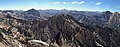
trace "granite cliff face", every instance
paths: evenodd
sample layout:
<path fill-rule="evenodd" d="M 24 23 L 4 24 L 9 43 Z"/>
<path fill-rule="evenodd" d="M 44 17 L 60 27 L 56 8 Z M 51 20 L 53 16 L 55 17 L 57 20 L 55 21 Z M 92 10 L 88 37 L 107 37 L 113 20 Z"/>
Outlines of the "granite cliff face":
<path fill-rule="evenodd" d="M 116 12 L 112 14 L 108 23 L 110 27 L 115 29 L 116 30 L 120 30 L 120 14 L 117 12 Z"/>
<path fill-rule="evenodd" d="M 73 16 L 69 14 L 63 14 L 57 15 L 50 17 L 49 16 L 47 20 L 41 20 L 35 19 L 29 20 L 19 19 L 14 16 L 16 14 L 12 15 L 9 15 L 9 17 L 5 17 L 7 13 L 2 12 L 1 16 L 4 16 L 0 18 L 0 47 L 98 47 L 96 46 L 103 47 L 119 47 L 120 45 L 120 34 L 119 32 L 108 27 L 101 27 L 96 25 L 96 26 L 89 25 L 78 22 L 74 17 L 73 19 Z"/>

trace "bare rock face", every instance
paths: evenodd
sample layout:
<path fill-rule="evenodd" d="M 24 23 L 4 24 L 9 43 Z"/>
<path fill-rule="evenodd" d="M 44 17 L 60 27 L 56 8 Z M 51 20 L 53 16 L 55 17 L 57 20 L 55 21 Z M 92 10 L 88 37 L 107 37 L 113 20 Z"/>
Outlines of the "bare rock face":
<path fill-rule="evenodd" d="M 4 28 L 2 28 L 0 27 L 0 46 L 7 47 L 99 47 L 97 46 L 102 47 L 119 47 L 120 45 L 120 34 L 119 32 L 107 27 L 102 28 L 102 27 L 97 26 L 93 26 L 87 25 L 80 23 L 71 16 L 67 14 L 67 15 L 62 14 L 60 15 L 53 16 L 48 18 L 48 20 L 24 20 L 15 18 L 5 19 L 4 19 L 2 23 L 3 23 L 9 22 L 7 24 L 3 24 L 6 26 L 4 27 L 9 27 L 8 29 Z M 1 24 L 0 26 L 4 26 Z"/>
<path fill-rule="evenodd" d="M 110 11 L 106 11 L 101 14 L 101 15 L 104 19 L 109 20 L 109 19 L 112 14 Z"/>
<path fill-rule="evenodd" d="M 108 25 L 116 30 L 120 30 L 119 28 L 120 26 L 120 14 L 117 12 L 116 12 L 112 14 L 108 23 L 110 24 Z"/>

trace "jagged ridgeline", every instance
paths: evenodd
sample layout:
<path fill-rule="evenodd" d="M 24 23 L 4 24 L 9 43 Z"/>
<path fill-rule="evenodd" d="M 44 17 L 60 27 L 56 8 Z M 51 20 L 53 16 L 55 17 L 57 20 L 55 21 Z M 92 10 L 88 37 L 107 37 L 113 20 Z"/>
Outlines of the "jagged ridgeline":
<path fill-rule="evenodd" d="M 105 18 L 104 20 L 107 19 L 103 23 L 110 22 L 110 24 L 109 25 L 113 23 L 114 22 L 110 20 L 109 22 L 108 18 L 110 14 L 111 15 L 113 16 L 112 18 L 109 18 L 114 20 L 113 15 L 119 15 L 118 13 L 113 14 L 108 11 L 106 12 L 101 13 L 99 12 L 83 12 L 73 11 L 65 10 L 62 12 L 60 10 L 60 12 L 56 10 L 56 12 L 61 13 L 64 13 L 62 14 L 57 14 L 54 12 L 51 12 L 56 15 L 48 17 L 50 16 L 51 10 L 50 13 L 49 12 L 47 16 L 42 16 L 41 13 L 44 13 L 45 9 L 43 12 L 42 9 L 40 14 L 40 11 L 33 9 L 26 11 L 8 11 L 10 12 L 2 11 L 0 13 L 0 47 L 120 47 L 120 35 L 119 31 L 108 27 L 109 26 L 100 26 L 97 24 L 99 22 L 92 22 L 90 23 L 92 24 L 86 24 L 89 23 L 90 18 L 97 18 L 100 20 L 100 18 Z M 85 16 L 88 14 L 90 13 L 90 16 Z M 78 14 L 78 18 L 79 19 L 75 18 L 75 16 L 77 17 Z M 98 16 L 91 16 L 93 15 L 100 15 Z M 91 23 L 97 23 L 94 25 L 95 24 L 93 24 Z M 81 19 L 81 21 L 77 21 L 80 20 Z M 97 21 L 95 19 L 93 20 Z M 82 19 L 80 18 L 82 17 Z M 102 17 L 101 16 L 102 14 Z"/>

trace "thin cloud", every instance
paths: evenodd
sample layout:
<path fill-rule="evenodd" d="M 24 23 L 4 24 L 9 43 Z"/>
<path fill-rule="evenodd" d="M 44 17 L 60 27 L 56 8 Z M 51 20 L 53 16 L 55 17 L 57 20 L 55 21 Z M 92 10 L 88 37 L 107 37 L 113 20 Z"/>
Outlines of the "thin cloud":
<path fill-rule="evenodd" d="M 98 5 L 103 4 L 101 2 L 97 2 L 96 5 Z"/>
<path fill-rule="evenodd" d="M 53 3 L 49 3 L 47 4 L 51 4 Z"/>
<path fill-rule="evenodd" d="M 60 2 L 53 2 L 53 4 L 60 4 Z"/>
<path fill-rule="evenodd" d="M 69 4 L 69 2 L 62 2 L 62 4 Z"/>
<path fill-rule="evenodd" d="M 94 2 L 89 2 L 92 4 Z"/>
<path fill-rule="evenodd" d="M 69 4 L 84 4 L 86 2 L 82 1 L 80 2 L 76 1 L 72 1 L 74 2 L 51 2 L 47 4 L 66 4 L 64 5 Z"/>
<path fill-rule="evenodd" d="M 77 4 L 84 4 L 86 2 L 82 1 Z"/>
<path fill-rule="evenodd" d="M 78 2 L 77 1 L 73 1 L 72 4 L 78 4 Z"/>

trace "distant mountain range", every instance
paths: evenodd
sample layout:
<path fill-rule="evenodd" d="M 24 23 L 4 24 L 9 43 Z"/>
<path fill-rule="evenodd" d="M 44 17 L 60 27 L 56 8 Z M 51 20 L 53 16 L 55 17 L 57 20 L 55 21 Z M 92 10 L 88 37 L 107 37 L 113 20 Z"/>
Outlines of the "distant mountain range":
<path fill-rule="evenodd" d="M 2 46 L 3 47 L 120 47 L 120 14 L 117 12 L 112 12 L 108 11 L 102 12 L 82 11 L 70 10 L 63 9 L 65 10 L 39 10 L 31 9 L 27 11 L 10 10 L 6 10 L 0 11 L 0 47 Z"/>
<path fill-rule="evenodd" d="M 97 25 L 102 27 L 106 26 L 104 27 L 109 27 L 115 29 L 116 30 L 120 30 L 119 28 L 120 26 L 119 27 L 120 23 L 120 14 L 117 12 L 113 12 L 107 11 L 103 12 L 99 12 L 95 11 L 97 12 L 87 11 L 83 11 L 69 10 L 64 9 L 62 10 L 56 10 L 52 9 L 48 10 L 39 10 L 31 9 L 27 11 L 16 11 L 18 10 L 14 11 L 10 10 L 6 11 L 8 10 L 2 11 L 5 13 L 13 17 L 15 17 L 19 19 L 29 20 L 30 18 L 31 20 L 34 19 L 43 20 L 44 18 L 44 20 L 48 18 L 49 17 L 61 14 L 66 14 L 64 15 L 68 14 L 72 16 L 78 21 L 81 23 L 84 23 L 88 25 Z"/>

